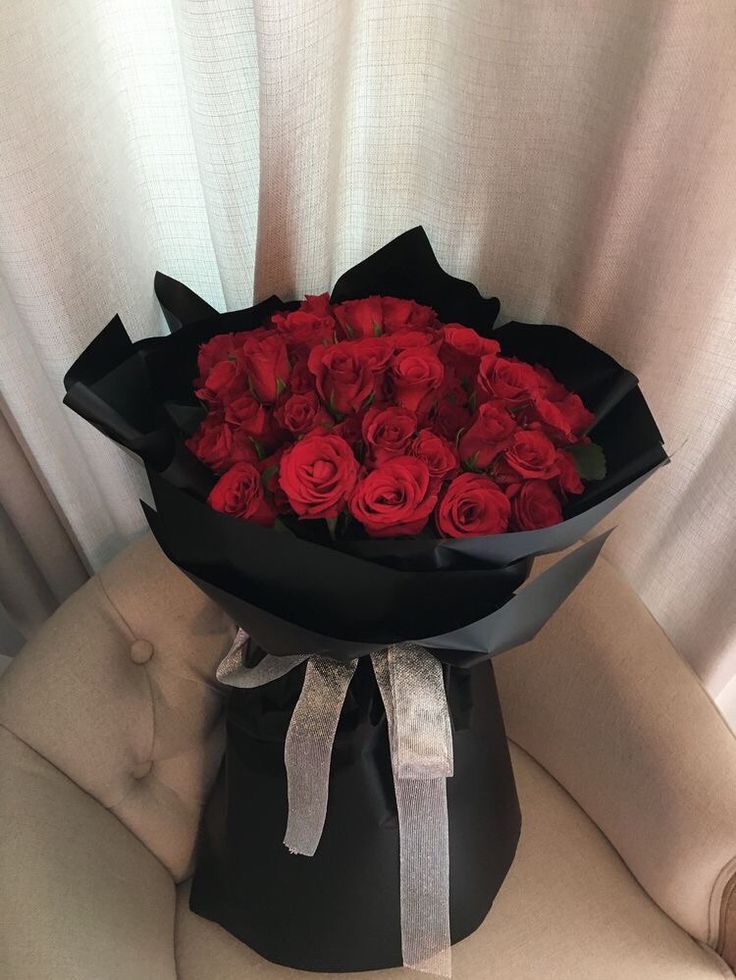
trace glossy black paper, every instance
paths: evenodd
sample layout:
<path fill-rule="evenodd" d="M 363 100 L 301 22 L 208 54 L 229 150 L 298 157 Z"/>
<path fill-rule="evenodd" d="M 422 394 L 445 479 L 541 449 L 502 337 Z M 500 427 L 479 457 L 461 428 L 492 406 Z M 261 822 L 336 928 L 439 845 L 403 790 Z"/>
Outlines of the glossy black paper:
<path fill-rule="evenodd" d="M 257 691 L 233 690 L 228 701 L 226 754 L 201 830 L 199 862 L 190 897 L 191 910 L 217 922 L 272 962 L 307 970 L 344 972 L 385 968 L 401 964 L 398 831 L 385 716 L 369 662 L 362 660 L 349 690 L 333 749 L 327 819 L 315 857 L 290 856 L 282 842 L 287 813 L 283 744 L 292 709 L 301 687 L 303 668 Z M 482 923 L 513 860 L 520 830 L 520 813 L 493 673 L 488 663 L 469 670 L 445 668 L 446 686 L 453 730 L 455 774 L 448 782 L 451 937 L 457 943 Z"/>
<path fill-rule="evenodd" d="M 361 657 L 342 715 L 333 756 L 326 830 L 314 858 L 292 857 L 281 844 L 286 824 L 285 732 L 301 686 L 302 669 L 255 691 L 233 691 L 228 699 L 226 756 L 205 819 L 191 902 L 193 910 L 218 922 L 269 959 L 296 968 L 330 971 L 361 970 L 400 965 L 398 830 L 384 714 L 367 655 L 390 643 L 419 638 L 444 664 L 455 749 L 455 775 L 448 781 L 453 941 L 471 933 L 487 913 L 513 857 L 521 821 L 489 657 L 530 639 L 593 565 L 604 538 L 588 541 L 522 589 L 535 557 L 574 545 L 667 459 L 661 437 L 635 378 L 607 354 L 563 327 L 508 323 L 496 329 L 499 301 L 482 297 L 474 285 L 449 276 L 438 264 L 424 231 L 415 227 L 340 277 L 331 295 L 334 303 L 378 293 L 410 298 L 433 307 L 444 322 L 461 322 L 499 340 L 503 353 L 546 366 L 597 415 L 590 435 L 605 451 L 608 474 L 565 505 L 563 523 L 551 528 L 468 539 L 438 539 L 429 531 L 414 540 L 370 540 L 354 526 L 346 538 L 333 542 L 323 521 L 290 522 L 288 531 L 263 528 L 213 511 L 204 502 L 215 478 L 183 446 L 204 415 L 193 393 L 198 346 L 216 334 L 256 328 L 276 310 L 295 307 L 274 296 L 250 309 L 220 315 L 183 284 L 158 273 L 154 285 L 172 334 L 132 343 L 117 316 L 95 339 L 65 376 L 66 404 L 145 462 L 156 509 L 144 507 L 152 530 L 166 555 L 264 648 L 276 656 L 321 653 L 343 661 Z"/>

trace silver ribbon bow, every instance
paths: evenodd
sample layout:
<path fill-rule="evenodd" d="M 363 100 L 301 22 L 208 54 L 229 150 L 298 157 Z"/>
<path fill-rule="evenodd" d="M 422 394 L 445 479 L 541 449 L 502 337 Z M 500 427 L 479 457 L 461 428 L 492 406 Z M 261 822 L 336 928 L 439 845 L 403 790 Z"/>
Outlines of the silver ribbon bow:
<path fill-rule="evenodd" d="M 402 643 L 374 653 L 371 660 L 386 712 L 399 823 L 402 957 L 406 967 L 450 978 L 451 974 L 449 895 L 449 845 L 446 779 L 453 774 L 452 735 L 441 664 L 419 643 Z M 231 648 L 217 670 L 217 679 L 228 686 L 254 688 L 267 684 L 307 660 L 304 683 L 287 732 L 285 751 L 289 811 L 284 843 L 291 853 L 312 856 L 316 852 L 323 830 L 327 807 L 331 755 L 340 714 L 358 660 L 342 664 L 323 656 L 265 657 L 253 668 L 246 667 L 242 657 L 248 634 L 239 629 Z"/>

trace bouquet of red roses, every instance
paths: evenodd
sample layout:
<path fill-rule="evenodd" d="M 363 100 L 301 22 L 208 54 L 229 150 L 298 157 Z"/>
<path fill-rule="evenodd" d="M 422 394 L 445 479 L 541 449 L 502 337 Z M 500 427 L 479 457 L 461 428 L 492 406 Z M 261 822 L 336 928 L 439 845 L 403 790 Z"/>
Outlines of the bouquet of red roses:
<path fill-rule="evenodd" d="M 568 390 L 547 368 L 502 355 L 499 342 L 459 323 L 441 323 L 433 309 L 412 300 L 376 295 L 332 305 L 327 293 L 308 297 L 294 310 L 275 313 L 268 322 L 250 332 L 217 334 L 199 348 L 195 392 L 208 412 L 186 446 L 220 477 L 207 498 L 214 509 L 270 527 L 280 514 L 339 522 L 338 533 L 349 534 L 354 521 L 371 537 L 415 536 L 429 527 L 441 536 L 454 538 L 542 528 L 561 522 L 563 501 L 585 490 L 581 475 L 604 476 L 603 454 L 585 434 L 596 419 L 577 394 Z"/>
<path fill-rule="evenodd" d="M 247 310 L 219 314 L 184 285 L 157 273 L 155 288 L 172 333 L 132 343 L 117 316 L 92 342 L 65 376 L 67 405 L 144 461 L 155 506 L 143 505 L 150 527 L 167 556 L 227 613 L 239 630 L 216 675 L 228 688 L 225 761 L 206 811 L 190 905 L 275 962 L 320 972 L 380 969 L 401 963 L 449 975 L 449 946 L 473 932 L 485 917 L 514 857 L 521 819 L 490 658 L 531 638 L 590 569 L 605 536 L 586 541 L 527 583 L 535 556 L 567 549 L 668 459 L 636 377 L 599 349 L 564 327 L 510 322 L 496 327 L 499 303 L 441 269 L 421 228 L 407 232 L 345 273 L 330 292 L 297 302 L 271 297 Z"/>

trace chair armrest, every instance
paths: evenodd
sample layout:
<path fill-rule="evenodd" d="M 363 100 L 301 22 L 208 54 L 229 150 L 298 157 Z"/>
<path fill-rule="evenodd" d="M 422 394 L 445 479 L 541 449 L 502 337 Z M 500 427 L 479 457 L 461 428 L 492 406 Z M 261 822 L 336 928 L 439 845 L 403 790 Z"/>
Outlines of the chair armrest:
<path fill-rule="evenodd" d="M 570 793 L 611 842 L 645 890 L 669 916 L 694 937 L 714 947 L 733 967 L 736 961 L 736 739 L 690 667 L 680 657 L 640 600 L 603 558 L 532 643 L 497 658 L 497 678 L 509 736 L 537 759 Z"/>
<path fill-rule="evenodd" d="M 0 731 L 0 976 L 15 980 L 102 980 L 177 980 L 173 947 L 175 888 L 170 874 L 133 834 L 111 813 L 4 727 Z"/>

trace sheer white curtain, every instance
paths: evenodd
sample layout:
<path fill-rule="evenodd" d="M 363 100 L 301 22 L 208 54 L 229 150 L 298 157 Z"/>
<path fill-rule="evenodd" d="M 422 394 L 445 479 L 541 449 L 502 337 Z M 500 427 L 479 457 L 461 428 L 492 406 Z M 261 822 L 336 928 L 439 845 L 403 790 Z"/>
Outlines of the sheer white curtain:
<path fill-rule="evenodd" d="M 185 281 L 217 308 L 237 308 L 274 290 L 285 296 L 327 287 L 342 270 L 410 225 L 423 222 L 445 267 L 502 299 L 502 316 L 570 324 L 638 373 L 675 459 L 616 515 L 619 527 L 606 550 L 732 718 L 736 719 L 736 325 L 736 21 L 731 0 L 453 0 L 37 0 L 32 4 L 6 4 L 0 12 L 0 381 L 4 408 L 72 541 L 89 566 L 97 567 L 143 527 L 136 496 L 145 490 L 135 463 L 60 406 L 64 368 L 116 311 L 136 338 L 163 328 L 150 288 L 156 267 Z"/>

